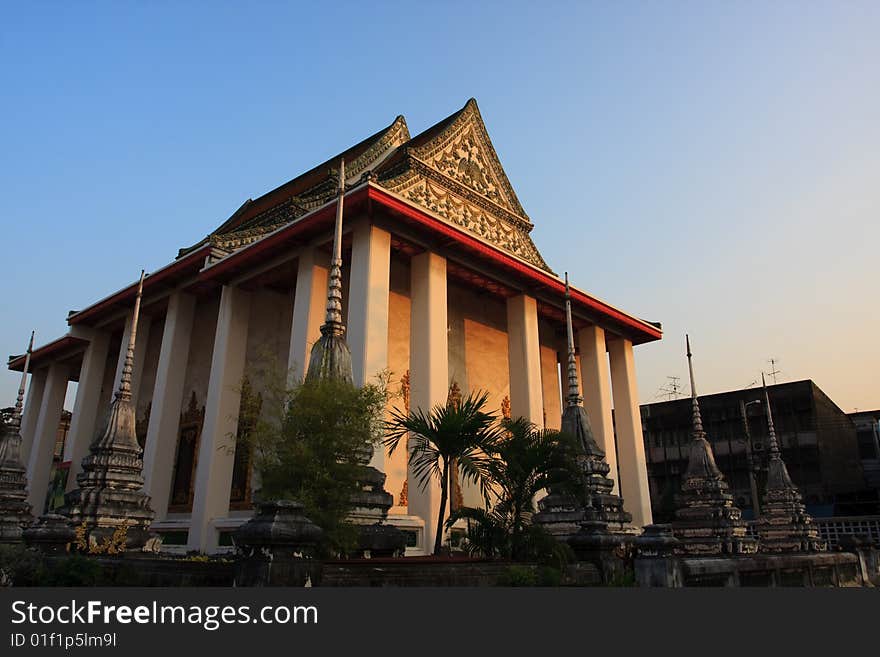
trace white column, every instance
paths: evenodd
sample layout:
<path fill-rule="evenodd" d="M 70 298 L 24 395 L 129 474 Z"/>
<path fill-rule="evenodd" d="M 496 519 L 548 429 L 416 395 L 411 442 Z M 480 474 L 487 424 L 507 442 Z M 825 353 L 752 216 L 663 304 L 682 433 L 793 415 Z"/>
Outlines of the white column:
<path fill-rule="evenodd" d="M 620 487 L 626 510 L 632 514 L 632 521 L 634 526 L 643 526 L 652 523 L 652 516 L 645 455 L 632 345 L 631 341 L 620 338 L 608 343 L 614 405 L 614 416 L 616 425 L 619 457 Z"/>
<path fill-rule="evenodd" d="M 389 279 L 391 236 L 389 232 L 365 222 L 357 226 L 353 232 L 353 238 L 349 292 L 347 330 L 348 343 L 351 351 L 354 383 L 359 386 L 375 380 L 375 376 L 388 368 Z M 384 472 L 385 466 L 384 449 L 378 446 L 374 451 L 370 465 Z"/>
<path fill-rule="evenodd" d="M 152 320 L 150 316 L 141 314 L 138 321 L 136 340 L 131 378 L 132 400 L 132 405 L 137 408 L 138 395 L 142 376 Z M 114 393 L 118 388 L 121 380 L 131 328 L 132 312 L 127 315 L 120 346 L 113 386 Z"/>
<path fill-rule="evenodd" d="M 35 516 L 42 515 L 48 489 L 54 450 L 60 421 L 67 390 L 69 373 L 67 364 L 54 362 L 49 367 L 44 391 L 35 429 L 33 442 L 29 457 L 27 471 L 29 489 L 28 500 Z"/>
<path fill-rule="evenodd" d="M 183 397 L 187 361 L 191 338 L 195 307 L 195 299 L 192 295 L 176 291 L 169 299 L 165 320 L 153 394 L 151 411 L 145 443 L 144 462 L 144 491 L 153 498 L 151 504 L 157 519 L 163 519 L 167 512 Z"/>
<path fill-rule="evenodd" d="M 610 376 L 604 329 L 595 325 L 589 325 L 578 330 L 578 344 L 580 352 L 580 364 L 584 395 L 584 404 L 596 441 L 606 454 L 606 460 L 610 467 L 609 476 L 613 478 L 615 483 L 613 493 L 618 494 L 619 488 L 611 399 Z"/>
<path fill-rule="evenodd" d="M 541 428 L 544 426 L 543 415 L 543 397 L 537 309 L 536 300 L 524 294 L 507 299 L 507 323 L 511 418 L 524 417 Z"/>
<path fill-rule="evenodd" d="M 427 252 L 411 258 L 411 304 L 410 409 L 420 408 L 427 412 L 435 405 L 445 403 L 449 387 L 448 371 L 447 298 L 446 259 L 433 253 Z M 407 474 L 408 485 L 409 512 L 422 518 L 425 523 L 425 548 L 428 553 L 432 552 L 435 539 L 440 497 L 440 485 L 434 478 L 423 491 L 409 466 Z"/>
<path fill-rule="evenodd" d="M 104 331 L 92 330 L 89 336 L 89 344 L 84 354 L 80 371 L 71 423 L 65 448 L 64 460 L 70 462 L 66 491 L 70 491 L 77 488 L 76 476 L 81 472 L 83 459 L 87 454 L 96 432 L 99 418 L 103 417 L 105 409 L 99 408 L 102 388 L 109 349 L 110 336 Z"/>
<path fill-rule="evenodd" d="M 43 368 L 34 371 L 28 384 L 27 397 L 24 408 L 20 431 L 22 437 L 21 456 L 23 464 L 27 464 L 33 442 L 35 430 L 41 406 L 49 368 Z"/>
<path fill-rule="evenodd" d="M 291 382 L 301 381 L 308 367 L 308 363 L 312 346 L 320 337 L 320 327 L 324 320 L 326 308 L 329 271 L 327 265 L 327 257 L 315 247 L 305 248 L 299 258 L 293 312 L 288 361 L 288 370 Z"/>
<path fill-rule="evenodd" d="M 250 294 L 238 288 L 223 286 L 216 329 L 202 434 L 199 447 L 192 518 L 188 539 L 188 549 L 209 552 L 217 547 L 218 533 L 212 521 L 227 516 L 234 461 L 234 436 L 236 435 L 241 394 L 241 385 L 244 369 L 251 300 Z"/>

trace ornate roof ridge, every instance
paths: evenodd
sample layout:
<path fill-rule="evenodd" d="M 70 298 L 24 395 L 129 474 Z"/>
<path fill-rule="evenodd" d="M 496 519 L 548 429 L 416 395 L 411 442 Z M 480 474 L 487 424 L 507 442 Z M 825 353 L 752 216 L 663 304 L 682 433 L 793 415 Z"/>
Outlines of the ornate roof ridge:
<path fill-rule="evenodd" d="M 255 199 L 247 199 L 231 216 L 212 232 L 194 245 L 179 250 L 178 258 L 221 236 L 249 229 L 258 229 L 264 225 L 277 225 L 285 223 L 332 199 L 336 192 L 334 168 L 340 160 L 345 160 L 349 178 L 355 178 L 382 163 L 388 155 L 392 154 L 397 146 L 411 139 L 404 115 L 398 115 L 388 126 L 325 161 Z"/>
<path fill-rule="evenodd" d="M 386 178 L 392 177 L 406 167 L 406 159 L 412 158 L 440 174 L 447 180 L 460 187 L 477 191 L 481 199 L 495 205 L 498 209 L 511 214 L 524 223 L 531 230 L 532 222 L 522 206 L 509 180 L 486 128 L 476 100 L 471 97 L 462 108 L 419 133 L 400 146 L 377 170 L 380 176 L 384 173 Z M 431 163 L 438 152 L 447 149 L 456 139 L 462 130 L 468 127 L 474 128 L 478 140 L 483 148 L 491 175 L 496 178 L 502 193 L 486 193 L 467 184 L 461 185 L 459 177 L 436 169 Z M 464 173 L 473 182 L 470 172 L 481 178 L 478 166 L 466 167 Z M 499 202 L 497 195 L 505 202 Z"/>
<path fill-rule="evenodd" d="M 472 97 L 461 109 L 423 131 L 400 146 L 376 169 L 378 185 L 438 214 L 451 223 L 461 226 L 542 269 L 553 273 L 529 236 L 533 226 L 510 183 L 487 131 L 476 101 Z"/>

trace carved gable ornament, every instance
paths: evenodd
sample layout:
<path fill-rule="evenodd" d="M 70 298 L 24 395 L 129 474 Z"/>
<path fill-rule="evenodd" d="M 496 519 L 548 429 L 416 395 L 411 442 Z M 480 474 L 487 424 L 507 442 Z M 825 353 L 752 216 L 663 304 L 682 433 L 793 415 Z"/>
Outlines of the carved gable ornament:
<path fill-rule="evenodd" d="M 411 155 L 447 177 L 460 183 L 469 190 L 482 196 L 530 224 L 529 219 L 519 202 L 509 182 L 487 133 L 475 101 L 471 98 L 452 123 L 431 140 L 411 150 Z"/>
<path fill-rule="evenodd" d="M 533 225 L 521 205 L 503 169 L 487 132 L 475 100 L 470 99 L 460 111 L 412 139 L 402 115 L 384 130 L 345 152 L 348 183 L 352 186 L 363 181 L 368 173 L 373 181 L 413 203 L 429 210 L 445 220 L 546 271 L 553 273 L 538 251 L 530 236 Z M 194 246 L 180 250 L 179 257 L 206 243 L 214 247 L 221 257 L 262 239 L 272 232 L 298 219 L 335 198 L 336 184 L 329 161 L 282 186 L 285 196 L 279 194 L 274 204 L 258 212 L 247 202 L 220 227 Z"/>
<path fill-rule="evenodd" d="M 449 123 L 423 143 L 407 146 L 407 163 L 402 167 L 395 167 L 388 176 L 379 178 L 381 185 L 507 251 L 545 270 L 551 271 L 529 236 L 533 226 L 518 200 L 501 165 L 487 133 L 475 101 L 471 99 Z"/>
<path fill-rule="evenodd" d="M 496 177 L 487 164 L 485 157 L 480 145 L 473 134 L 473 129 L 469 128 L 454 141 L 444 148 L 437 149 L 431 158 L 429 164 L 443 174 L 458 181 L 496 203 L 509 210 L 514 211 L 509 202 L 499 191 L 500 186 Z"/>

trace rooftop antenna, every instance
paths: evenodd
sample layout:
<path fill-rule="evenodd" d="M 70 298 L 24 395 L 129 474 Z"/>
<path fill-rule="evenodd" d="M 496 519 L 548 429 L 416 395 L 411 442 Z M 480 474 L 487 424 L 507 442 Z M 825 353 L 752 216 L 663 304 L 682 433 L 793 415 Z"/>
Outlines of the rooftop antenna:
<path fill-rule="evenodd" d="M 778 364 L 778 359 L 771 357 L 768 361 L 771 366 L 771 371 L 767 373 L 773 380 L 774 385 L 778 384 L 777 383 L 777 375 L 782 372 L 776 368 L 777 362 Z"/>
<path fill-rule="evenodd" d="M 675 376 L 667 376 L 668 382 L 663 386 L 661 386 L 658 392 L 658 396 L 662 394 L 666 396 L 668 400 L 676 399 L 683 395 L 679 382 L 681 377 Z"/>

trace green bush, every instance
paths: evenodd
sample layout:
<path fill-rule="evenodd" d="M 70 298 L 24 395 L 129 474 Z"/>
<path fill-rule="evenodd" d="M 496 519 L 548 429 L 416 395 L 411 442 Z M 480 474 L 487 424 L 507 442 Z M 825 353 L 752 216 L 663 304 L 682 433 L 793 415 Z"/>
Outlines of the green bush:
<path fill-rule="evenodd" d="M 74 553 L 69 555 L 46 560 L 47 564 L 45 579 L 37 585 L 46 586 L 71 587 L 108 585 L 112 583 L 107 578 L 101 566 L 94 558 Z"/>
<path fill-rule="evenodd" d="M 27 548 L 23 545 L 0 544 L 0 586 L 39 586 L 46 576 L 46 567 L 41 553 Z"/>
<path fill-rule="evenodd" d="M 353 507 L 352 497 L 359 489 L 358 478 L 367 445 L 376 445 L 380 439 L 386 395 L 384 378 L 377 383 L 360 387 L 338 380 L 308 381 L 264 398 L 264 411 L 247 436 L 261 479 L 260 500 L 292 499 L 304 504 L 306 516 L 324 530 L 324 541 L 319 551 L 326 556 L 348 555 L 356 545 L 358 530 L 347 519 Z"/>
<path fill-rule="evenodd" d="M 531 568 L 527 566 L 517 565 L 511 565 L 498 579 L 497 586 L 520 587 L 531 587 L 539 585 L 539 578 L 537 573 Z"/>

